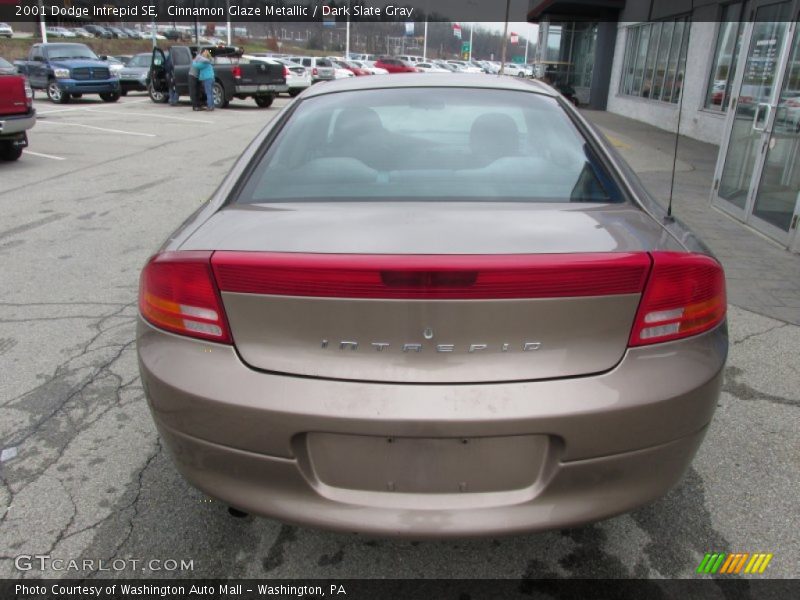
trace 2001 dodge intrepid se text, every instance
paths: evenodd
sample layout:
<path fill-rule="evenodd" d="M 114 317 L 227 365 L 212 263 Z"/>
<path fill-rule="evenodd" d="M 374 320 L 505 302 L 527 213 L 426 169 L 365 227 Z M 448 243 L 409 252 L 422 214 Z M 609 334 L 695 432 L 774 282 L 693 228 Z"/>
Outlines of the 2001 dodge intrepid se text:
<path fill-rule="evenodd" d="M 399 78 L 353 78 L 310 89 L 282 111 L 258 136 L 208 203 L 192 216 L 146 265 L 141 276 L 138 351 L 142 379 L 155 422 L 181 474 L 196 487 L 242 511 L 333 529 L 415 537 L 490 535 L 570 526 L 624 512 L 661 496 L 680 479 L 701 442 L 715 408 L 728 348 L 724 275 L 721 266 L 683 225 L 668 218 L 606 141 L 565 100 L 543 84 L 509 77 L 415 74 Z"/>

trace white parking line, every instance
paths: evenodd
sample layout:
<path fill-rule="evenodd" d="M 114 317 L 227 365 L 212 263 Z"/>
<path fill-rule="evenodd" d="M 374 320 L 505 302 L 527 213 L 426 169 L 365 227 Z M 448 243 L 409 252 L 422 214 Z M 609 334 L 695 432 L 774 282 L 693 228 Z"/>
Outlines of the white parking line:
<path fill-rule="evenodd" d="M 123 107 L 132 104 L 136 104 L 148 102 L 153 102 L 148 98 L 131 101 L 119 104 L 115 103 L 76 106 L 68 108 L 49 110 L 41 111 L 43 110 L 37 110 L 37 115 L 42 115 L 55 114 L 67 112 L 83 111 L 88 110 L 108 107 L 109 108 L 113 107 L 116 108 Z"/>
<path fill-rule="evenodd" d="M 78 127 L 100 131 L 136 136 L 149 137 L 157 137 L 156 134 L 143 133 L 126 131 L 122 130 L 99 127 L 76 123 L 71 123 L 60 121 L 41 121 L 42 124 L 53 125 L 61 125 Z"/>
<path fill-rule="evenodd" d="M 138 112 L 124 111 L 125 112 L 113 113 L 112 114 L 128 115 L 150 117 L 179 120 L 182 121 L 199 123 L 210 124 L 215 123 L 213 121 L 183 117 L 179 117 L 172 115 L 165 115 L 154 113 L 142 113 Z M 92 109 L 85 109 L 89 112 L 99 112 Z M 101 111 L 105 113 L 109 111 Z"/>
<path fill-rule="evenodd" d="M 29 155 L 46 158 L 59 161 L 66 160 L 65 158 L 41 153 L 34 152 L 27 150 L 23 150 L 23 154 Z"/>

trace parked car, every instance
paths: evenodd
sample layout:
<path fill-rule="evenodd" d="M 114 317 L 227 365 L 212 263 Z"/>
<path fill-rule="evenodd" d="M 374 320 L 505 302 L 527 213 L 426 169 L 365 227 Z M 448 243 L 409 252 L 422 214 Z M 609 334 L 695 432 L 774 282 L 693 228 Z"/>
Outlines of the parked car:
<path fill-rule="evenodd" d="M 0 57 L 0 160 L 7 161 L 14 161 L 20 158 L 24 148 L 28 146 L 27 131 L 35 125 L 36 115 L 33 105 L 33 91 L 25 77 L 12 71 L 13 65 L 4 59 Z"/>
<path fill-rule="evenodd" d="M 17 68 L 11 63 L 4 59 L 5 58 L 0 57 L 0 75 L 8 75 L 17 74 Z"/>
<path fill-rule="evenodd" d="M 375 66 L 374 62 L 366 60 L 351 60 L 350 62 L 358 67 L 368 71 L 373 75 L 384 75 L 389 74 L 387 70 Z"/>
<path fill-rule="evenodd" d="M 466 61 L 454 60 L 448 60 L 447 63 L 456 67 L 460 72 L 476 74 L 484 72 L 480 67 L 473 65 Z"/>
<path fill-rule="evenodd" d="M 461 69 L 443 60 L 435 60 L 431 62 L 437 66 L 438 66 L 451 72 L 457 72 L 461 71 Z"/>
<path fill-rule="evenodd" d="M 338 66 L 334 64 L 335 79 L 341 79 L 346 78 L 355 77 L 354 73 L 347 69 Z"/>
<path fill-rule="evenodd" d="M 98 94 L 104 102 L 116 102 L 120 96 L 119 80 L 112 72 L 107 62 L 100 60 L 88 46 L 78 43 L 36 43 L 31 46 L 27 60 L 14 62 L 20 72 L 27 76 L 32 88 L 45 90 L 49 99 L 55 103 L 67 103 L 73 95 Z"/>
<path fill-rule="evenodd" d="M 170 29 L 162 32 L 164 36 L 167 40 L 176 41 L 184 40 L 187 36 L 181 31 L 176 29 Z"/>
<path fill-rule="evenodd" d="M 148 87 L 148 79 L 152 58 L 152 52 L 137 54 L 130 58 L 118 74 L 120 83 L 121 93 L 124 97 L 129 91 L 147 91 Z"/>
<path fill-rule="evenodd" d="M 352 75 L 357 76 L 367 76 L 372 74 L 371 72 L 358 66 L 352 61 L 348 62 L 340 59 L 332 59 L 332 61 L 336 67 L 349 71 Z"/>
<path fill-rule="evenodd" d="M 5 23 L 0 23 L 0 37 L 11 38 L 13 37 L 13 28 L 9 24 Z"/>
<path fill-rule="evenodd" d="M 451 71 L 433 63 L 429 62 L 418 62 L 414 64 L 416 68 L 421 71 L 431 73 L 450 73 Z"/>
<path fill-rule="evenodd" d="M 515 63 L 505 63 L 504 68 L 504 74 L 510 76 L 525 77 L 527 76 L 527 72 L 524 65 L 519 64 Z"/>
<path fill-rule="evenodd" d="M 72 29 L 73 33 L 78 37 L 82 38 L 89 39 L 95 38 L 95 35 L 87 30 L 86 28 L 82 27 L 77 27 Z"/>
<path fill-rule="evenodd" d="M 419 62 L 425 62 L 425 59 L 423 57 L 415 55 L 400 55 L 395 58 L 408 63 L 413 63 L 415 64 Z"/>
<path fill-rule="evenodd" d="M 358 78 L 316 86 L 265 127 L 209 201 L 173 234 L 142 269 L 136 349 L 142 384 L 160 437 L 181 474 L 193 485 L 237 510 L 317 527 L 407 537 L 483 536 L 572 527 L 629 511 L 661 496 L 679 481 L 702 442 L 718 402 L 728 347 L 724 270 L 699 240 L 652 199 L 602 134 L 549 87 L 535 82 L 454 74 L 410 74 L 402 78 Z"/>
<path fill-rule="evenodd" d="M 66 28 L 62 27 L 47 27 L 45 31 L 48 37 L 61 38 L 73 38 L 77 37 L 77 34 L 70 30 Z"/>
<path fill-rule="evenodd" d="M 375 66 L 387 70 L 390 74 L 405 73 L 414 73 L 419 71 L 412 64 L 396 58 L 388 57 L 383 57 L 375 61 Z"/>
<path fill-rule="evenodd" d="M 332 62 L 328 58 L 309 57 L 295 56 L 288 59 L 306 68 L 310 71 L 313 83 L 317 83 L 321 81 L 329 81 L 336 78 L 335 69 Z"/>
<path fill-rule="evenodd" d="M 233 98 L 245 99 L 251 96 L 259 107 L 264 108 L 271 106 L 277 93 L 288 92 L 282 65 L 261 62 L 239 61 L 243 53 L 241 48 L 229 47 L 202 47 L 174 45 L 167 49 L 153 48 L 148 83 L 148 89 L 151 100 L 161 103 L 168 101 L 168 91 L 165 67 L 166 51 L 170 54 L 174 68 L 175 85 L 178 95 L 187 95 L 189 91 L 188 85 L 189 71 L 193 57 L 200 51 L 207 49 L 211 52 L 214 68 L 215 80 L 213 85 L 214 105 L 218 108 L 225 108 Z"/>
<path fill-rule="evenodd" d="M 112 26 L 105 27 L 111 32 L 114 38 L 123 39 L 128 39 L 129 35 L 124 31 L 120 28 Z"/>
<path fill-rule="evenodd" d="M 270 64 L 278 64 L 284 66 L 284 77 L 288 88 L 287 93 L 293 98 L 312 85 L 311 76 L 307 69 L 289 60 L 277 58 L 273 58 L 256 53 L 257 54 L 245 54 L 242 58 L 246 60 L 264 62 Z"/>
<path fill-rule="evenodd" d="M 118 77 L 120 72 L 124 69 L 125 65 L 124 61 L 117 57 L 113 56 L 101 56 L 100 59 L 107 63 L 108 67 L 113 75 Z"/>
<path fill-rule="evenodd" d="M 99 38 L 109 39 L 114 37 L 113 33 L 109 30 L 102 26 L 93 24 L 84 24 L 82 27 L 96 37 Z"/>

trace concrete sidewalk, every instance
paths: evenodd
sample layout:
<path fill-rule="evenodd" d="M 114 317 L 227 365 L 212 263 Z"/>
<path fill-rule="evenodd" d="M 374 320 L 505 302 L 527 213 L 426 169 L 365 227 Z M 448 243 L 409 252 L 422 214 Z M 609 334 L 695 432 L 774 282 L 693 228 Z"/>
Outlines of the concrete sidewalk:
<path fill-rule="evenodd" d="M 769 317 L 800 325 L 800 256 L 793 254 L 711 206 L 709 199 L 719 147 L 681 136 L 679 143 L 672 214 L 690 226 L 712 250 L 724 266 L 727 278 L 729 303 Z M 666 206 L 669 196 L 675 139 L 674 134 L 641 122 L 603 111 L 582 110 L 583 115 L 600 128 L 635 170 L 650 192 Z"/>

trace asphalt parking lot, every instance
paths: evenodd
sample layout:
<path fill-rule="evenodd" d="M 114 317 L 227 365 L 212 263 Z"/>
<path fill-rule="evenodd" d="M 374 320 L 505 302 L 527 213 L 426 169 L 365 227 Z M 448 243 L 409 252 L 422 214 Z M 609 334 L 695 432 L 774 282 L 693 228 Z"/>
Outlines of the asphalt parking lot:
<path fill-rule="evenodd" d="M 207 198 L 254 135 L 289 99 L 278 99 L 271 109 L 258 109 L 252 101 L 233 100 L 230 109 L 194 113 L 186 101 L 180 108 L 154 104 L 144 95 L 134 93 L 111 105 L 88 97 L 60 107 L 44 101 L 40 92 L 36 101 L 40 119 L 30 136 L 30 146 L 18 163 L 0 164 L 0 253 L 4 280 L 0 292 L 0 383 L 2 450 L 0 501 L 0 577 L 87 576 L 87 572 L 17 570 L 15 556 L 44 555 L 66 559 L 192 560 L 192 570 L 173 572 L 138 568 L 92 575 L 111 576 L 405 578 L 692 577 L 705 552 L 769 552 L 775 555 L 764 577 L 797 577 L 800 573 L 798 444 L 800 388 L 793 362 L 800 353 L 799 327 L 734 307 L 729 314 L 732 344 L 725 388 L 706 441 L 682 483 L 662 500 L 634 512 L 582 528 L 506 538 L 442 542 L 383 540 L 296 527 L 261 518 L 231 519 L 225 507 L 183 483 L 160 445 L 139 383 L 134 344 L 137 280 L 141 265 L 168 235 Z"/>

